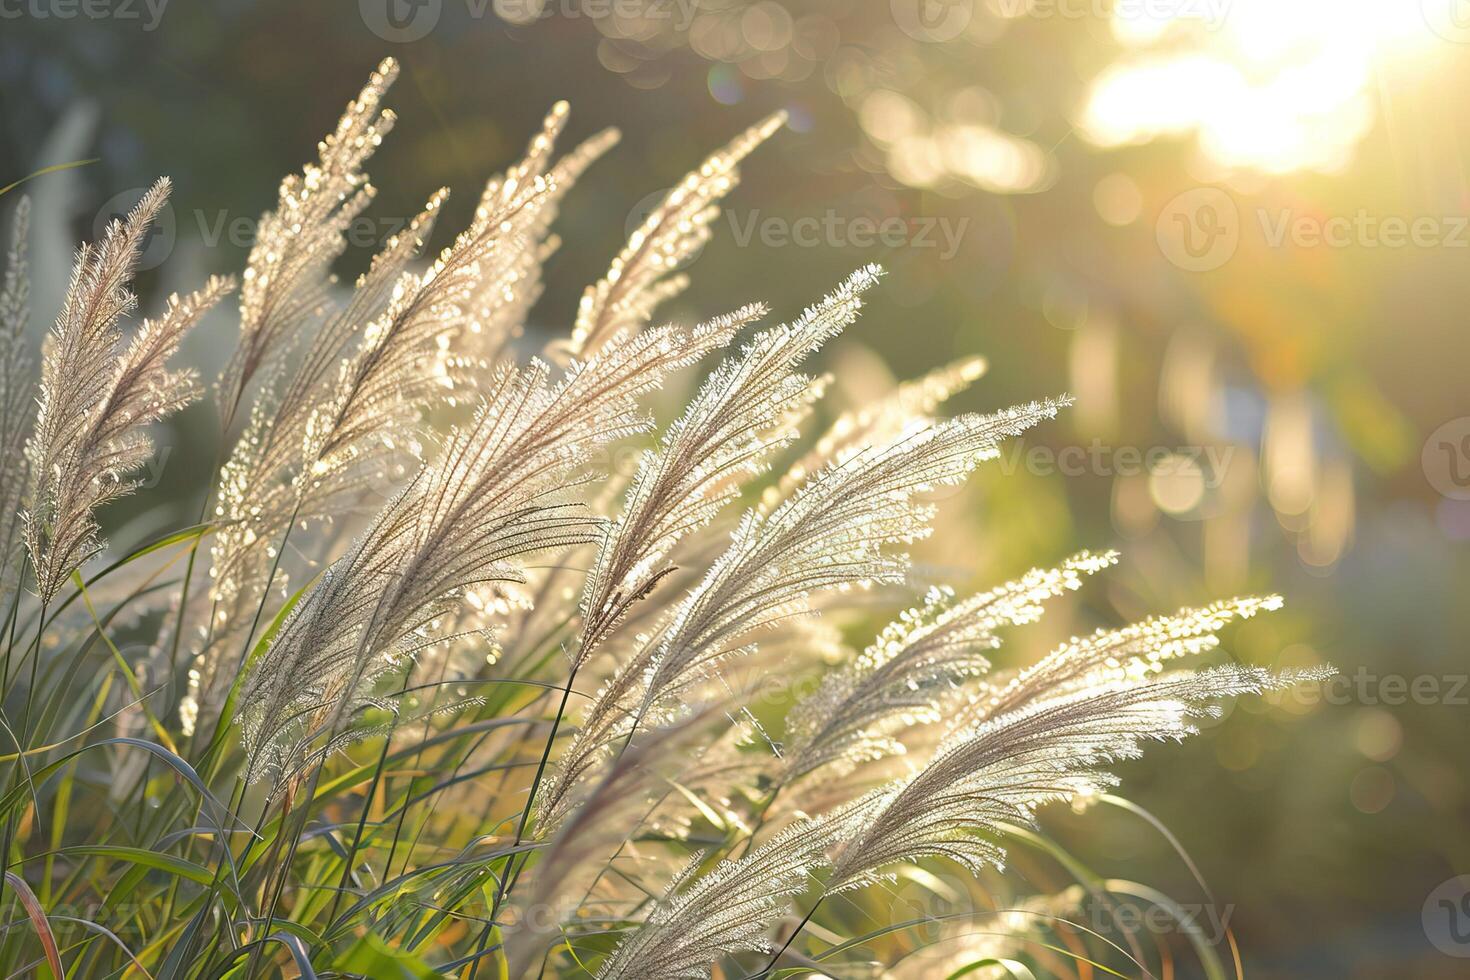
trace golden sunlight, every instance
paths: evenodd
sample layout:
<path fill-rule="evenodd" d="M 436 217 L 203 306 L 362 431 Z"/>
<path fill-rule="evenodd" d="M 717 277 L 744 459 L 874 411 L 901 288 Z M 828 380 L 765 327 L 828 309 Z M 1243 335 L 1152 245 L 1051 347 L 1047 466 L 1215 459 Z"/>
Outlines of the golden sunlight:
<path fill-rule="evenodd" d="M 1093 81 L 1079 124 L 1087 139 L 1103 147 L 1139 143 L 1165 136 L 1195 136 L 1206 159 L 1224 168 L 1283 173 L 1300 170 L 1341 172 L 1373 122 L 1375 74 L 1388 60 L 1426 57 L 1454 21 L 1433 15 L 1438 0 L 1175 0 L 1165 3 L 1119 3 L 1110 22 L 1114 36 L 1130 49 Z"/>

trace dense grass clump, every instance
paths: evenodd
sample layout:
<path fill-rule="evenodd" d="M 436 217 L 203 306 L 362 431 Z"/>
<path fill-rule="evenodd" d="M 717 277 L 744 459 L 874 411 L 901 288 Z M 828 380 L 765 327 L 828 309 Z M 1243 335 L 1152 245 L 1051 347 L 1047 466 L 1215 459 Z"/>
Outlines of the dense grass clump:
<path fill-rule="evenodd" d="M 557 210 L 574 179 L 616 140 L 607 132 L 556 158 L 566 106 L 555 107 L 523 160 L 487 184 L 468 226 L 426 255 L 445 192 L 438 192 L 349 289 L 331 277 L 349 226 L 374 197 L 362 168 L 394 119 L 380 104 L 397 68 L 385 61 L 304 171 L 284 181 L 238 282 L 217 277 L 129 331 L 130 279 L 170 188 L 164 180 L 77 257 L 70 288 L 38 364 L 27 346 L 26 203 L 18 205 L 0 307 L 0 599 L 3 603 L 3 937 L 5 974 L 99 977 L 598 975 L 646 980 L 831 968 L 844 977 L 877 958 L 895 975 L 1144 974 L 1171 951 L 1104 936 L 1077 917 L 1084 903 L 1110 903 L 1128 884 L 1097 879 L 1035 829 L 1032 814 L 1047 802 L 1114 801 L 1107 766 L 1156 741 L 1184 738 L 1219 699 L 1264 691 L 1296 679 L 1233 663 L 1199 666 L 1228 622 L 1276 607 L 1275 597 L 1232 600 L 1070 639 L 1026 668 L 991 669 L 1002 636 L 1117 559 L 1087 552 L 979 594 L 933 585 L 875 636 L 850 648 L 860 590 L 912 588 L 907 546 L 931 533 L 935 489 L 957 486 L 1005 440 L 1055 415 L 1067 398 L 937 420 L 937 407 L 984 370 L 978 359 L 943 368 L 808 435 L 827 380 L 803 366 L 856 319 L 881 270 L 865 266 L 787 324 L 758 326 L 766 310 L 747 306 L 689 329 L 650 325 L 656 308 L 685 285 L 677 267 L 700 247 L 741 160 L 782 124 L 779 116 L 753 127 L 676 186 L 582 299 L 572 331 L 535 357 L 520 357 Z M 153 452 L 147 428 L 207 394 L 195 373 L 169 366 L 185 334 L 237 302 L 238 346 L 209 395 L 219 419 L 219 462 L 199 522 L 108 561 L 97 517 Z M 1081 886 L 1038 896 L 999 873 L 1016 843 L 1057 856 Z M 687 395 L 671 422 L 654 425 L 649 396 L 670 380 Z M 1207 972 L 1221 974 L 1220 940 L 1180 923 Z"/>

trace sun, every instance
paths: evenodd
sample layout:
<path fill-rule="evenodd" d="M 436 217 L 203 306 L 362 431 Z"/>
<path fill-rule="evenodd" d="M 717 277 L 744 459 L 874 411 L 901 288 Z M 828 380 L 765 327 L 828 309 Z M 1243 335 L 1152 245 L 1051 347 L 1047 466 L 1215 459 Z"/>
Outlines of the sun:
<path fill-rule="evenodd" d="M 1080 130 L 1093 142 L 1104 147 L 1140 143 L 1171 135 L 1194 135 L 1206 159 L 1226 169 L 1278 173 L 1306 170 L 1340 172 L 1375 120 L 1375 88 L 1381 69 L 1392 63 L 1416 62 L 1457 48 L 1452 9 L 1439 16 L 1436 8 L 1460 0 L 1117 0 L 1110 27 L 1126 52 L 1092 82 L 1080 117 Z M 1470 13 L 1463 31 L 1470 36 Z"/>

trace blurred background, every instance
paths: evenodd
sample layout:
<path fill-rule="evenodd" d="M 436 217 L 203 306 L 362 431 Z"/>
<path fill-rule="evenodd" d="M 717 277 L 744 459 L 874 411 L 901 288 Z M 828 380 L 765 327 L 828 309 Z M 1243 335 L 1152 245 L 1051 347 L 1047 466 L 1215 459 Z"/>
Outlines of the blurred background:
<path fill-rule="evenodd" d="M 1124 793 L 1170 828 L 1197 863 L 1253 977 L 1460 977 L 1469 965 L 1470 845 L 1470 656 L 1470 485 L 1470 15 L 1464 0 L 368 0 L 330 4 L 264 0 L 0 0 L 0 187 L 58 163 L 93 162 L 33 177 L 36 334 L 57 308 L 74 248 L 162 173 L 175 180 L 171 219 L 154 236 L 142 282 L 146 310 L 166 292 L 242 266 L 254 219 L 273 204 L 278 179 L 304 162 L 382 56 L 398 57 L 405 72 L 389 98 L 401 121 L 368 168 L 381 192 L 344 275 L 440 185 L 454 189 L 444 229 L 460 225 L 485 178 L 514 158 L 553 100 L 571 101 L 573 140 L 614 124 L 625 138 L 572 192 L 537 322 L 549 336 L 567 331 L 583 286 L 596 279 L 657 193 L 757 118 L 785 108 L 790 124 L 750 160 L 709 245 L 689 267 L 693 287 L 661 316 L 687 322 L 760 298 L 788 317 L 857 265 L 878 260 L 890 273 L 864 319 L 826 356 L 839 403 L 857 404 L 952 360 L 981 353 L 990 369 L 947 410 L 988 409 L 1067 390 L 1077 406 L 1018 445 L 945 506 L 944 530 L 923 549 L 919 577 L 975 589 L 1082 548 L 1120 548 L 1124 563 L 1001 654 L 1029 661 L 1069 633 L 1240 592 L 1281 592 L 1288 605 L 1229 634 L 1230 654 L 1264 665 L 1336 664 L 1342 675 L 1322 691 L 1240 704 L 1201 738 L 1124 767 Z M 1103 808 L 1048 814 L 1045 826 L 1100 875 L 1141 881 L 1189 904 L 1207 900 L 1170 844 L 1138 815 Z M 153 488 L 108 512 L 116 544 L 192 521 L 214 430 L 202 411 L 188 413 L 164 439 Z M 222 362 L 232 338 L 227 316 L 186 353 L 206 370 Z"/>

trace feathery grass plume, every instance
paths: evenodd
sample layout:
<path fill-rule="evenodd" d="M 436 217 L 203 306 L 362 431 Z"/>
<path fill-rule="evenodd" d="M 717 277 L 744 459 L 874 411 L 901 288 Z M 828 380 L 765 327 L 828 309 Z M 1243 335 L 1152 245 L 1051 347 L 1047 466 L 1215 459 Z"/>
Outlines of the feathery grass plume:
<path fill-rule="evenodd" d="M 573 803 L 567 790 L 594 769 L 612 745 L 631 736 L 646 715 L 658 720 L 676 715 L 723 661 L 749 652 L 749 633 L 808 612 L 810 596 L 821 591 L 902 582 L 908 563 L 906 556 L 887 552 L 889 546 L 917 541 L 926 535 L 935 508 L 916 499 L 929 490 L 961 482 L 977 464 L 998 454 L 997 443 L 1055 415 L 1066 399 L 1037 402 L 986 416 L 968 415 L 911 431 L 887 446 L 868 449 L 813 476 L 797 493 L 768 516 L 750 509 L 732 534 L 732 543 L 699 583 L 671 611 L 661 635 L 649 638 L 595 698 L 579 733 L 565 753 L 546 809 L 553 822 Z"/>
<path fill-rule="evenodd" d="M 758 645 L 738 661 L 729 662 L 706 692 L 701 692 L 700 716 L 709 718 L 704 745 L 679 757 L 678 792 L 668 794 L 648 816 L 642 832 L 663 840 L 696 842 L 713 826 L 718 833 L 750 832 L 749 800 L 778 777 L 783 759 L 781 748 L 758 715 L 759 706 L 788 697 L 790 680 L 844 659 L 840 631 L 829 619 L 806 617 L 787 620 L 763 634 Z M 835 798 L 831 806 L 809 808 L 811 793 L 803 791 L 801 803 L 807 812 L 824 812 L 860 794 L 850 792 Z M 664 728 L 651 728 L 643 737 L 657 739 Z M 629 752 L 642 745 L 642 737 L 630 744 Z M 650 749 L 648 756 L 657 761 L 659 752 Z"/>
<path fill-rule="evenodd" d="M 796 425 L 808 408 L 816 392 L 814 380 L 796 370 L 805 359 L 858 318 L 862 293 L 875 283 L 882 270 L 869 265 L 855 272 L 819 305 L 807 309 L 795 322 L 757 333 L 736 357 L 726 358 L 704 382 L 683 413 L 665 432 L 658 450 L 643 453 L 620 515 L 613 523 L 588 577 L 581 612 L 586 625 L 572 665 L 579 668 L 631 604 L 653 587 L 666 570 L 664 560 L 680 538 L 709 524 L 719 510 L 735 497 L 742 482 L 759 471 L 767 454 L 797 437 Z M 765 312 L 757 306 L 738 311 L 735 328 Z"/>
<path fill-rule="evenodd" d="M 1062 402 L 1046 401 L 988 416 L 964 416 L 915 431 L 885 447 L 867 450 L 814 476 L 794 497 L 766 518 L 750 511 L 732 536 L 734 541 L 696 589 L 674 610 L 667 634 L 642 657 L 649 671 L 642 707 L 647 711 L 703 679 L 705 668 L 738 651 L 738 644 L 754 630 L 806 612 L 808 596 L 820 591 L 902 580 L 908 556 L 886 552 L 889 545 L 913 543 L 926 536 L 934 508 L 915 499 L 933 488 L 959 483 L 980 462 L 995 455 L 997 442 L 1055 414 Z"/>
<path fill-rule="evenodd" d="M 724 861 L 705 874 L 696 874 L 700 861 L 694 861 L 674 881 L 649 918 L 618 947 L 597 975 L 602 980 L 689 980 L 710 976 L 712 964 L 725 956 L 742 952 L 771 951 L 768 933 L 774 922 L 787 911 L 790 899 L 806 889 L 811 871 L 825 862 L 824 853 L 855 829 L 846 815 L 795 823 L 738 861 Z"/>
<path fill-rule="evenodd" d="M 217 607 L 213 630 L 226 633 L 266 590 L 265 578 L 279 538 L 295 513 L 304 519 L 334 514 L 334 492 L 351 476 L 359 478 L 370 471 L 364 466 L 352 471 L 353 449 L 375 434 L 379 442 L 362 448 L 369 453 L 408 435 L 401 427 L 364 427 L 357 433 L 344 432 L 342 423 L 356 410 L 391 411 L 391 420 L 399 423 L 417 405 L 411 397 L 374 401 L 363 397 L 368 391 L 373 366 L 390 361 L 395 353 L 411 367 L 428 368 L 435 335 L 429 328 L 424 336 L 401 330 L 405 306 L 412 308 L 417 278 L 405 268 L 422 248 L 443 198 L 437 194 L 403 234 L 391 237 L 358 282 L 348 303 L 325 323 L 304 352 L 293 375 L 276 372 L 265 394 L 255 402 L 247 426 L 221 469 L 214 512 L 221 525 L 212 542 L 211 597 Z M 420 391 L 434 375 L 425 369 L 410 382 Z M 407 343 L 393 343 L 406 334 Z M 331 449 L 344 449 L 332 458 Z M 398 315 L 385 312 L 391 305 Z"/>
<path fill-rule="evenodd" d="M 1035 977 L 1025 962 L 1033 960 L 1044 976 L 1069 976 L 1077 955 L 1056 939 L 1072 930 L 1073 922 L 1080 922 L 1085 930 L 1088 892 L 1080 885 L 1072 885 L 1054 894 L 1035 895 L 1001 908 L 975 908 L 973 914 L 940 926 L 941 936 L 931 943 L 917 944 L 898 961 L 885 965 L 883 980 L 930 980 L 934 977 L 968 976 L 978 980 Z"/>
<path fill-rule="evenodd" d="M 149 226 L 166 202 L 169 183 L 160 179 L 123 221 L 110 222 L 101 244 L 80 249 L 65 303 L 43 354 L 41 396 L 34 433 L 26 449 L 33 481 L 25 517 L 25 537 L 42 603 L 49 603 L 69 575 L 105 547 L 92 514 L 98 507 L 130 492 L 136 485 L 126 476 L 148 458 L 153 448 L 145 428 L 197 399 L 200 390 L 192 371 L 171 371 L 166 364 L 197 319 L 234 287 L 228 279 L 211 278 L 203 289 L 186 297 L 172 296 L 160 317 L 145 322 L 122 352 L 119 319 L 134 308 L 137 299 L 128 289 Z"/>
<path fill-rule="evenodd" d="M 957 484 L 1003 440 L 1054 414 L 1066 399 L 936 422 L 937 406 L 980 374 L 983 362 L 964 360 L 842 415 L 809 453 L 794 444 L 828 378 L 805 374 L 817 351 L 856 317 L 879 270 L 866 266 L 788 325 L 759 330 L 695 386 L 631 475 L 599 478 L 600 461 L 653 429 L 645 404 L 665 376 L 727 346 L 762 309 L 748 306 L 685 332 L 646 323 L 657 302 L 683 283 L 668 275 L 702 243 L 739 162 L 780 120 L 754 128 L 681 184 L 582 302 L 575 340 L 525 364 L 509 356 L 538 294 L 556 210 L 571 183 L 615 138 L 607 132 L 556 158 L 567 107 L 555 105 L 521 160 L 486 185 L 471 219 L 447 247 L 429 252 L 441 191 L 337 301 L 330 274 L 347 226 L 372 196 L 360 169 L 393 119 L 379 107 L 396 67 L 387 61 L 321 148 L 320 161 L 285 183 L 248 268 L 239 348 L 219 382 L 222 435 L 217 521 L 163 538 L 95 576 L 84 592 L 60 601 L 67 574 L 100 547 L 94 509 L 123 491 L 147 448 L 143 427 L 196 396 L 193 377 L 167 367 L 186 328 L 230 287 L 216 279 L 126 338 L 118 322 L 135 303 L 127 287 L 164 183 L 81 257 L 42 361 L 43 398 L 28 441 L 23 540 L 37 567 L 39 603 L 14 594 L 5 661 L 29 657 L 32 681 L 7 693 L 26 745 L 0 799 L 5 850 L 26 861 L 0 885 L 30 888 L 43 915 L 130 892 L 127 930 L 92 929 L 57 952 L 71 973 L 189 975 L 337 972 L 447 974 L 481 965 L 518 978 L 575 966 L 610 978 L 687 978 L 748 965 L 808 883 L 825 879 L 803 919 L 845 936 L 825 898 L 895 871 L 921 880 L 931 859 L 954 858 L 985 874 L 972 889 L 995 894 L 1006 839 L 1042 805 L 1112 785 L 1108 765 L 1159 739 L 1182 738 L 1216 699 L 1317 677 L 1234 666 L 1182 671 L 1175 659 L 1213 649 L 1221 625 L 1280 604 L 1275 597 L 1235 600 L 1069 640 L 1030 669 L 985 674 L 997 638 L 1116 557 L 1086 553 L 970 598 L 935 589 L 865 645 L 852 634 L 889 597 L 859 590 L 913 580 L 903 546 L 932 532 L 933 488 Z M 27 429 L 23 209 L 0 298 L 0 454 Z M 180 738 L 199 710 L 163 711 L 150 694 L 177 691 L 182 626 L 204 636 L 194 698 L 231 691 L 236 709 L 208 739 Z M 1031 969 L 1141 961 L 1103 936 L 1058 924 L 1055 957 L 1029 950 Z M 210 530 L 213 586 L 194 592 L 178 573 Z M 263 802 L 256 835 L 215 827 L 215 808 L 236 814 Z M 0 973 L 38 963 L 34 942 L 0 942 Z M 599 684 L 582 714 L 565 715 L 577 678 Z M 24 760 L 39 751 L 53 763 L 31 787 Z M 331 756 L 361 738 L 377 740 L 361 761 Z M 285 582 L 304 568 L 322 571 L 285 602 Z M 105 781 L 72 755 L 104 751 Z M 0 508 L 23 478 L 0 470 Z M 843 948 L 886 951 L 877 931 Z M 117 643 L 154 643 L 141 659 Z M 564 716 L 582 723 L 559 741 Z"/>
<path fill-rule="evenodd" d="M 785 123 L 787 114 L 779 112 L 754 125 L 682 179 L 636 229 L 603 278 L 583 292 L 567 351 L 573 357 L 586 357 L 624 329 L 637 329 L 650 321 L 658 305 L 680 293 L 687 285 L 687 276 L 669 274 L 707 243 L 711 235 L 709 227 L 718 214 L 718 202 L 739 183 L 738 164 Z"/>
<path fill-rule="evenodd" d="M 668 760 L 702 752 L 713 710 L 660 730 L 622 756 L 589 795 L 585 804 L 537 852 L 528 874 L 530 882 L 514 903 L 512 921 L 501 932 L 507 952 L 507 976 L 533 976 L 552 945 L 565 937 L 564 926 L 574 922 L 579 910 L 615 915 L 632 913 L 650 893 L 636 880 L 638 864 L 647 864 L 655 875 L 663 875 L 664 857 L 653 850 L 645 859 L 635 836 L 668 796 L 677 794 L 685 778 L 680 766 L 671 765 Z M 635 882 L 628 890 L 637 898 L 619 899 L 613 889 L 629 880 Z"/>
<path fill-rule="evenodd" d="M 488 183 L 471 223 L 423 272 L 407 271 L 428 237 L 447 192 L 439 191 L 403 234 L 388 240 L 344 306 L 314 335 L 293 375 L 257 402 L 249 424 L 222 472 L 215 513 L 223 525 L 213 544 L 210 636 L 215 652 L 198 657 L 182 711 L 191 728 L 203 704 L 219 702 L 238 662 L 237 643 L 270 586 L 278 545 L 292 523 L 334 518 L 358 504 L 369 490 L 391 488 L 406 479 L 419 452 L 421 418 L 441 404 L 453 405 L 488 367 L 479 351 L 499 351 L 518 331 L 537 292 L 546 236 L 558 199 L 585 168 L 613 142 L 614 133 L 600 134 L 565 157 L 546 175 L 550 155 L 568 112 L 561 102 L 550 113 L 523 160 Z"/>
<path fill-rule="evenodd" d="M 254 473 L 223 481 L 219 498 L 231 507 L 220 518 L 238 522 L 274 520 L 269 528 L 252 527 L 252 540 L 283 530 L 286 516 L 298 506 L 301 518 L 327 517 L 340 511 L 363 475 L 375 469 L 373 456 L 414 443 L 417 419 L 441 400 L 453 405 L 460 390 L 486 368 L 475 353 L 485 340 L 474 336 L 495 334 L 498 344 L 519 328 L 539 269 L 539 257 L 556 202 L 577 176 L 611 142 L 608 134 L 592 139 L 559 163 L 550 176 L 544 176 L 549 153 L 567 115 L 564 102 L 551 112 L 523 161 L 489 182 L 471 224 L 421 273 L 406 271 L 430 233 L 447 191 L 439 191 L 403 234 L 391 238 L 358 283 L 347 306 L 329 320 L 310 345 L 302 362 L 279 397 L 260 399 L 261 419 L 241 440 L 228 469 Z"/>
<path fill-rule="evenodd" d="M 1102 766 L 1138 756 L 1145 741 L 1177 741 L 1196 732 L 1191 719 L 1218 713 L 1216 700 L 1281 688 L 1325 675 L 1311 672 L 1274 674 L 1263 669 L 1229 665 L 1172 674 L 1146 681 L 1114 680 L 1042 699 L 959 732 L 924 769 L 896 787 L 876 793 L 865 802 L 858 832 L 837 851 L 827 893 L 868 884 L 885 867 L 927 856 L 953 859 L 975 874 L 986 867 L 1004 868 L 1005 850 L 998 841 L 1004 824 L 1029 824 L 1036 809 L 1045 804 L 1094 793 L 1117 782 Z"/>
<path fill-rule="evenodd" d="M 681 292 L 687 285 L 687 276 L 664 277 L 697 252 L 710 238 L 709 226 L 718 213 L 717 202 L 738 183 L 738 163 L 785 122 L 785 113 L 777 113 L 750 129 L 721 150 L 710 156 L 699 169 L 687 175 L 646 218 L 614 261 L 606 277 L 584 292 L 571 338 L 550 340 L 544 349 L 546 358 L 560 364 L 570 357 L 585 356 L 622 328 L 636 329 L 649 322 L 658 305 Z M 559 586 L 560 576 L 552 570 L 537 586 L 544 593 Z"/>
<path fill-rule="evenodd" d="M 480 214 L 501 215 L 514 204 L 528 182 L 543 179 L 547 187 L 538 207 L 527 212 L 528 220 L 522 229 L 523 247 L 503 262 L 482 270 L 483 279 L 472 308 L 470 351 L 495 362 L 506 354 L 510 341 L 522 335 L 529 312 L 542 293 L 542 269 L 560 245 L 550 230 L 562 200 L 587 168 L 619 141 L 619 131 L 609 127 L 592 136 L 551 165 L 551 154 L 570 114 L 567 102 L 556 102 L 545 119 L 542 130 L 532 140 L 522 161 L 487 183 L 478 206 Z"/>
<path fill-rule="evenodd" d="M 625 507 L 602 538 L 591 570 L 587 575 L 580 609 L 583 625 L 578 645 L 571 655 L 573 671 L 583 666 L 636 602 L 646 597 L 670 569 L 664 559 L 681 537 L 706 525 L 735 492 L 734 483 L 719 487 L 720 482 L 754 466 L 764 450 L 787 435 L 777 429 L 782 411 L 797 411 L 796 406 L 781 401 L 774 392 L 765 392 L 773 398 L 770 417 L 760 417 L 746 405 L 721 404 L 721 395 L 731 395 L 723 364 L 701 394 L 669 429 L 657 450 L 644 451 L 627 492 Z M 723 317 L 717 327 L 731 333 L 765 313 L 761 306 L 747 306 Z M 730 408 L 731 415 L 721 415 L 721 408 Z"/>
<path fill-rule="evenodd" d="M 384 59 L 356 99 L 351 101 L 334 131 L 318 144 L 318 161 L 285 178 L 279 187 L 277 207 L 261 216 L 244 275 L 239 304 L 239 344 L 223 372 L 218 387 L 219 409 L 223 428 L 234 419 L 250 381 L 273 362 L 320 313 L 326 303 L 332 264 L 346 248 L 346 231 L 375 194 L 361 168 L 394 125 L 393 112 L 382 109 L 382 99 L 399 71 L 395 59 Z"/>
<path fill-rule="evenodd" d="M 638 403 L 670 373 L 729 341 L 729 330 L 717 322 L 686 334 L 666 327 L 616 339 L 590 361 L 573 363 L 555 387 L 548 383 L 549 367 L 536 360 L 523 370 L 500 368 L 485 385 L 476 421 L 452 434 L 436 462 L 425 465 L 344 556 L 332 565 L 283 625 L 279 635 L 249 671 L 241 696 L 242 721 L 252 759 L 250 777 L 298 771 L 321 757 L 305 753 L 306 744 L 322 732 L 331 740 L 344 717 L 368 703 L 372 682 L 401 666 L 429 636 L 451 601 L 473 587 L 524 579 L 514 561 L 525 554 L 593 542 L 598 520 L 564 501 L 568 478 L 600 446 L 648 428 Z"/>
<path fill-rule="evenodd" d="M 33 382 L 34 360 L 26 346 L 25 331 L 30 316 L 28 250 L 30 199 L 22 195 L 12 212 L 4 278 L 0 285 L 0 458 L 6 462 L 0 469 L 0 601 L 19 587 L 22 564 L 22 539 L 20 511 L 27 488 L 29 469 L 24 449 L 34 413 Z"/>
<path fill-rule="evenodd" d="M 1074 637 L 1028 668 L 989 678 L 959 717 L 966 725 L 1015 709 L 1041 697 L 1051 697 L 1119 680 L 1137 680 L 1162 671 L 1166 661 L 1214 650 L 1220 642 L 1216 632 L 1235 619 L 1281 608 L 1282 598 L 1273 596 L 1226 599 L 1201 608 L 1187 608 L 1169 616 L 1155 617 L 1117 629 L 1103 628 L 1086 637 Z"/>
<path fill-rule="evenodd" d="M 604 538 L 584 588 L 581 609 L 583 629 L 571 663 L 575 675 L 634 606 L 673 570 L 666 558 L 681 538 L 705 527 L 738 492 L 742 481 L 758 471 L 766 454 L 795 437 L 795 427 L 820 388 L 797 370 L 803 360 L 856 319 L 861 309 L 861 294 L 875 283 L 882 270 L 869 265 L 852 274 L 838 289 L 790 323 L 757 333 L 738 355 L 725 359 L 705 381 L 680 418 L 669 427 L 657 449 L 643 454 L 621 511 Z M 540 809 L 544 820 L 567 789 L 560 766 L 552 775 Z M 751 306 L 736 313 L 727 325 L 733 330 L 763 312 Z"/>
<path fill-rule="evenodd" d="M 285 572 L 276 573 L 282 540 L 293 521 L 332 517 L 346 507 L 366 481 L 389 485 L 388 469 L 416 444 L 411 428 L 433 373 L 431 358 L 438 354 L 432 329 L 393 331 L 402 324 L 404 298 L 417 296 L 407 264 L 420 253 L 444 197 L 439 193 L 403 233 L 390 238 L 358 281 L 349 301 L 320 327 L 289 376 L 281 368 L 272 369 L 242 433 L 220 470 L 213 511 L 218 527 L 211 543 L 209 616 L 189 674 L 189 688 L 179 707 L 186 734 L 192 733 L 202 713 L 219 704 L 238 668 L 246 633 L 274 581 L 284 584 Z M 420 369 L 405 389 L 368 404 L 390 424 L 362 427 L 350 436 L 343 424 L 365 400 L 375 365 L 391 363 L 394 355 Z"/>
<path fill-rule="evenodd" d="M 1042 615 L 1042 602 L 1080 587 L 1083 578 L 1117 562 L 1117 553 L 1094 554 L 1081 552 L 1054 569 L 1036 569 L 1021 578 L 957 602 L 951 589 L 931 588 L 923 606 L 908 610 L 881 632 L 874 643 L 849 664 L 825 677 L 817 690 L 791 708 L 792 729 L 783 781 L 800 777 L 825 766 L 834 766 L 831 776 L 843 775 L 862 763 L 907 751 L 897 733 L 914 724 L 935 723 L 964 691 L 962 684 L 990 669 L 986 652 L 999 646 L 998 628 L 1035 622 Z"/>
<path fill-rule="evenodd" d="M 912 381 L 901 383 L 879 401 L 844 411 L 802 456 L 762 496 L 762 508 L 769 511 L 789 495 L 808 475 L 834 462 L 838 462 L 865 446 L 891 441 L 912 425 L 930 420 L 939 406 L 983 376 L 988 368 L 988 362 L 979 356 L 958 360 Z"/>

